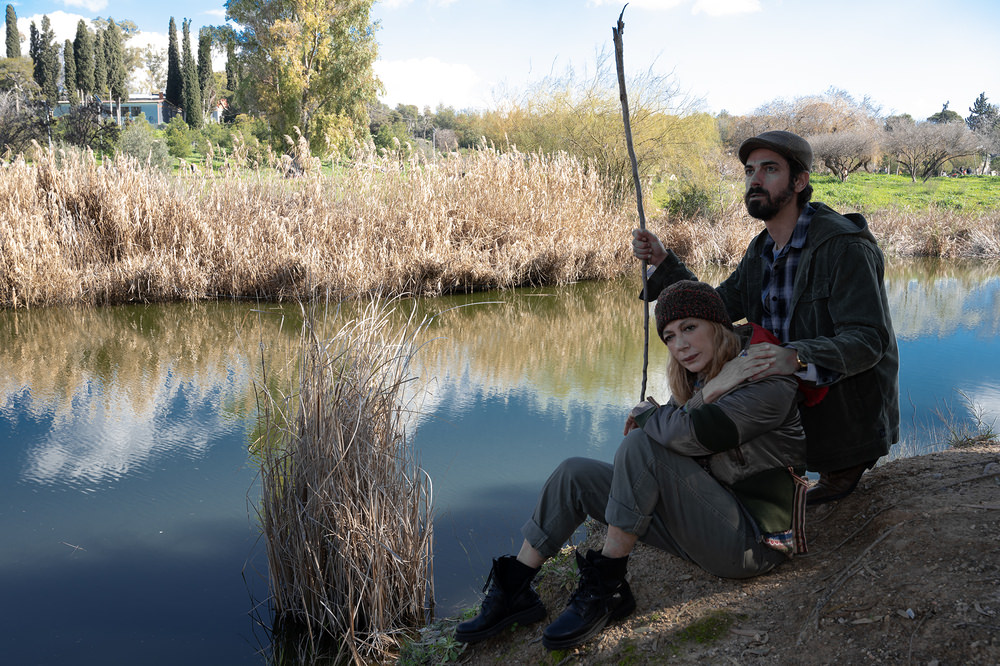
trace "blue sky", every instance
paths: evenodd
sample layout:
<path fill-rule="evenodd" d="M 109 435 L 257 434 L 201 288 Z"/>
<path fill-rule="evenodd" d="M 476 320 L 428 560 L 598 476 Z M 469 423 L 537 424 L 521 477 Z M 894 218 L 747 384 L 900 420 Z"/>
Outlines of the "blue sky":
<path fill-rule="evenodd" d="M 857 98 L 868 97 L 886 113 L 909 113 L 919 119 L 939 111 L 944 101 L 963 116 L 981 91 L 995 104 L 1000 100 L 1000 1 L 980 0 L 946 3 L 939 0 L 632 0 L 624 13 L 626 69 L 672 73 L 681 87 L 708 112 L 747 113 L 769 101 L 822 93 L 834 86 Z M 457 109 L 490 107 L 508 91 L 518 91 L 550 74 L 561 75 L 571 68 L 580 76 L 593 72 L 599 51 L 614 52 L 610 34 L 624 3 L 620 0 L 378 0 L 374 8 L 380 52 L 376 70 L 386 87 L 383 102 L 435 107 L 440 103 Z M 28 20 L 49 14 L 60 41 L 73 35 L 77 19 L 109 16 L 132 19 L 142 32 L 133 43 L 150 42 L 165 47 L 168 18 L 191 18 L 194 28 L 224 21 L 224 4 L 213 0 L 177 0 L 167 3 L 126 0 L 23 0 L 14 3 L 23 35 L 28 35 Z"/>

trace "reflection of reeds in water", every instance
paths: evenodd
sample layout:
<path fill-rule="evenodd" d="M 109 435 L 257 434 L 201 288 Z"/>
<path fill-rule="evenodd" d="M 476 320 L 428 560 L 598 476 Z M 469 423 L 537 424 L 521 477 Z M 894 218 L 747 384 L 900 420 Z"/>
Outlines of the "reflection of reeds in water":
<path fill-rule="evenodd" d="M 390 656 L 405 632 L 424 621 L 433 594 L 431 579 L 431 502 L 429 481 L 417 465 L 405 431 L 406 411 L 411 400 L 409 365 L 415 349 L 413 325 L 390 330 L 386 307 L 374 303 L 339 329 L 329 341 L 309 332 L 303 335 L 299 388 L 290 398 L 266 389 L 261 396 L 262 429 L 256 452 L 261 461 L 262 497 L 259 510 L 268 558 L 271 600 L 275 616 L 275 643 L 299 656 L 326 654 L 363 663 Z"/>

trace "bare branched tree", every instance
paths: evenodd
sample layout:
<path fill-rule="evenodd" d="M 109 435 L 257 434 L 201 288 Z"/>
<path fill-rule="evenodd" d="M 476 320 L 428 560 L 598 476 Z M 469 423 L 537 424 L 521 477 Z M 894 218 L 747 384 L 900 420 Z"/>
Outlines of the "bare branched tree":
<path fill-rule="evenodd" d="M 0 90 L 0 151 L 9 151 L 15 154 L 20 153 L 27 149 L 32 140 L 42 141 L 46 134 L 46 113 L 42 103 L 20 89 Z"/>
<path fill-rule="evenodd" d="M 880 109 L 867 97 L 857 100 L 841 89 L 832 88 L 823 94 L 800 97 L 790 102 L 783 100 L 776 100 L 759 107 L 752 115 L 730 120 L 730 127 L 726 134 L 727 148 L 734 152 L 743 140 L 769 130 L 788 130 L 813 140 L 825 135 L 844 133 L 850 138 L 831 140 L 828 146 L 836 148 L 836 152 L 842 155 L 831 169 L 837 174 L 843 160 L 850 164 L 862 162 L 850 170 L 855 170 L 870 161 L 877 152 L 877 137 L 882 123 L 879 119 Z M 856 154 L 849 155 L 843 154 L 852 145 Z M 825 164 L 818 154 L 817 161 Z"/>
<path fill-rule="evenodd" d="M 815 162 L 824 166 L 842 181 L 845 181 L 850 174 L 877 161 L 880 151 L 877 131 L 873 127 L 826 134 L 822 134 L 806 137 L 812 146 Z"/>
<path fill-rule="evenodd" d="M 941 124 L 929 122 L 911 123 L 900 121 L 888 125 L 885 135 L 885 151 L 892 153 L 910 174 L 913 182 L 920 178 L 925 181 L 938 174 L 943 164 L 949 160 L 974 154 L 979 150 L 980 142 L 977 136 L 962 123 L 949 123 Z"/>

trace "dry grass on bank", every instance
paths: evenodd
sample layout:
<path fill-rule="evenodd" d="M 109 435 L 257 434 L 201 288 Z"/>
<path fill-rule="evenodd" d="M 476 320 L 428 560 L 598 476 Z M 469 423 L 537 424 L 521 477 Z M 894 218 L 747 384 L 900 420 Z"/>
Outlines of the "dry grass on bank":
<path fill-rule="evenodd" d="M 322 340 L 309 330 L 303 335 L 299 387 L 287 396 L 263 389 L 259 398 L 262 424 L 256 452 L 261 462 L 262 490 L 259 511 L 267 554 L 273 641 L 271 648 L 275 663 L 310 663 L 322 656 L 362 664 L 383 660 L 395 651 L 404 636 L 424 622 L 433 598 L 431 555 L 432 537 L 430 480 L 417 463 L 405 429 L 407 411 L 414 401 L 409 368 L 419 327 L 409 324 L 393 331 L 388 325 L 389 309 L 373 303 L 358 317 L 346 323 L 330 340 Z"/>
<path fill-rule="evenodd" d="M 336 299 L 375 294 L 435 294 L 613 277 L 631 262 L 627 246 L 620 240 L 628 235 L 630 219 L 600 203 L 608 200 L 595 173 L 569 157 L 503 153 L 488 148 L 421 166 L 376 157 L 331 176 L 313 175 L 288 181 L 268 172 L 225 169 L 211 178 L 177 177 L 143 169 L 125 157 L 101 167 L 87 154 L 65 155 L 39 151 L 32 165 L 20 159 L 0 171 L 0 188 L 7 194 L 0 218 L 0 306 L 13 307 L 73 303 L 191 300 L 209 297 L 287 299 L 326 296 Z"/>
<path fill-rule="evenodd" d="M 611 278 L 633 268 L 628 239 L 636 217 L 631 203 L 614 210 L 595 170 L 570 157 L 502 152 L 486 147 L 466 155 L 445 157 L 431 164 L 407 163 L 392 156 L 364 158 L 330 176 L 315 174 L 285 180 L 268 171 L 227 168 L 205 176 L 173 176 L 142 168 L 126 157 L 99 167 L 91 155 L 37 151 L 32 165 L 20 159 L 0 170 L 0 187 L 7 197 L 0 211 L 0 307 L 189 300 L 216 298 L 308 299 L 318 296 L 340 299 L 369 295 L 428 295 Z M 932 208 L 919 211 L 900 209 L 870 213 L 868 221 L 888 254 L 901 256 L 1000 257 L 1000 212 L 973 213 Z M 738 183 L 730 183 L 731 197 L 711 219 L 673 220 L 651 217 L 648 225 L 688 263 L 734 265 L 762 224 L 744 213 Z"/>

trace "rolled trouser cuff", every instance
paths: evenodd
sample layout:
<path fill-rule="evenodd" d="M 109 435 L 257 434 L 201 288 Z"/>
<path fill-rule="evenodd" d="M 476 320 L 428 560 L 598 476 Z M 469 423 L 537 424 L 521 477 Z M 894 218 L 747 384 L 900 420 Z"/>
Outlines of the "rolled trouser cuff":
<path fill-rule="evenodd" d="M 528 543 L 544 557 L 548 558 L 552 557 L 558 553 L 564 542 L 558 542 L 551 538 L 533 519 L 529 519 L 521 528 L 522 535 Z"/>
<path fill-rule="evenodd" d="M 635 535 L 641 539 L 646 534 L 652 520 L 652 516 L 641 514 L 633 510 L 628 506 L 618 501 L 613 497 L 609 497 L 604 519 L 608 525 L 619 528 L 627 533 Z"/>

